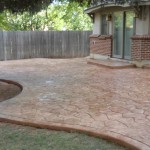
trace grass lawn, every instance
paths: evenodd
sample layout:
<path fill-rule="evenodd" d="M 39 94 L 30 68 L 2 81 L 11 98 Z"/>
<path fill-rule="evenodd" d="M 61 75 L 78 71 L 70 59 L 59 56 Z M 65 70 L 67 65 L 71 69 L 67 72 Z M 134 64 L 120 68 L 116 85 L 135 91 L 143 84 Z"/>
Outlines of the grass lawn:
<path fill-rule="evenodd" d="M 115 144 L 101 139 L 88 136 L 84 134 L 73 133 L 69 133 L 61 131 L 54 131 L 43 129 L 38 129 L 30 127 L 26 127 L 17 125 L 8 124 L 4 123 L 0 123 L 0 150 L 130 150 L 128 149 Z"/>

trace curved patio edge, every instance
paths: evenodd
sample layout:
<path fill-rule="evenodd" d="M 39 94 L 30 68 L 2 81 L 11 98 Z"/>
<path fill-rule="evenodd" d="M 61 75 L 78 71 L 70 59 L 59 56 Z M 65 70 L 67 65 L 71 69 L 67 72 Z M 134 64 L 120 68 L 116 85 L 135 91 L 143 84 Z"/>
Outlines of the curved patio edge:
<path fill-rule="evenodd" d="M 13 84 L 19 87 L 21 91 L 23 90 L 23 86 L 19 83 L 15 81 L 12 80 L 0 79 L 1 82 L 5 82 L 9 84 Z"/>
<path fill-rule="evenodd" d="M 122 139 L 119 135 L 118 137 L 116 132 L 116 134 L 114 133 L 111 135 L 107 133 L 106 134 L 107 130 L 104 134 L 104 131 L 100 132 L 92 131 L 92 129 L 85 127 L 87 128 L 85 128 L 81 126 L 70 125 L 66 124 L 54 123 L 47 124 L 35 122 L 24 121 L 24 119 L 20 120 L 7 118 L 0 117 L 0 122 L 9 123 L 11 123 L 19 125 L 34 127 L 38 128 L 54 130 L 58 131 L 75 132 L 86 134 L 90 136 L 101 138 L 105 140 L 113 142 L 120 145 L 131 149 L 132 150 L 149 150 L 150 148 L 147 146 L 146 145 L 134 140 L 135 139 L 130 139 L 126 137 L 122 136 L 123 137 Z M 20 117 L 19 119 L 21 119 Z"/>

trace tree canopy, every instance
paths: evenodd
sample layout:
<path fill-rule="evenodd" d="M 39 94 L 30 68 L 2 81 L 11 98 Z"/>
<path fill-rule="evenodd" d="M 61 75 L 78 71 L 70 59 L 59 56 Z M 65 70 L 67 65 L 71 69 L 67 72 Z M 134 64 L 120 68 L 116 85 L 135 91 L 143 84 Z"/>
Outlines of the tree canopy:
<path fill-rule="evenodd" d="M 107 4 L 108 2 L 112 2 L 118 4 L 122 4 L 127 3 L 131 4 L 140 2 L 142 0 L 1 0 L 0 3 L 0 10 L 1 12 L 5 10 L 8 10 L 12 12 L 13 13 L 19 12 L 23 12 L 27 11 L 31 13 L 39 12 L 41 10 L 48 7 L 52 2 L 57 2 L 55 1 L 64 2 L 76 2 L 82 5 L 82 4 L 86 3 L 88 5 L 92 4 L 96 5 L 98 3 Z"/>
<path fill-rule="evenodd" d="M 64 2 L 58 3 L 60 2 L 55 2 L 47 7 L 47 8 L 42 10 L 37 13 L 31 14 L 33 13 L 28 12 L 28 11 L 20 13 L 13 13 L 7 10 L 3 11 L 4 12 L 0 13 L 0 30 L 14 30 L 12 31 L 21 30 L 47 30 L 92 30 L 92 24 L 91 19 L 88 15 L 83 13 L 83 12 L 86 7 L 86 5 L 80 6 L 79 3 L 75 2 L 67 3 L 69 2 Z"/>
<path fill-rule="evenodd" d="M 37 12 L 46 7 L 53 1 L 51 0 L 1 0 L 0 3 L 0 9 L 1 11 L 8 10 L 14 13 L 19 12 L 29 11 L 30 12 Z"/>
<path fill-rule="evenodd" d="M 23 12 L 27 11 L 33 13 L 40 11 L 40 10 L 45 8 L 49 6 L 52 2 L 58 1 L 63 2 L 65 1 L 70 2 L 77 2 L 81 4 L 85 2 L 91 3 L 90 2 L 92 1 L 90 0 L 1 0 L 0 3 L 0 10 L 1 12 L 5 10 L 8 10 L 12 12 L 13 13 L 19 12 Z"/>

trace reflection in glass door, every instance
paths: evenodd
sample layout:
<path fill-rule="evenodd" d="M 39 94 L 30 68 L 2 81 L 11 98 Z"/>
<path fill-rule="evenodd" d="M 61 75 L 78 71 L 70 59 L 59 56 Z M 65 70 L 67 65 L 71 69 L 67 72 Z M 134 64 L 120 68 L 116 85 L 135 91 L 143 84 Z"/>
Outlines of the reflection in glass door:
<path fill-rule="evenodd" d="M 123 44 L 123 13 L 119 12 L 115 13 L 114 14 L 114 36 L 113 51 L 113 56 L 118 58 L 122 58 L 123 52 L 122 46 Z"/>
<path fill-rule="evenodd" d="M 133 34 L 134 17 L 134 13 L 132 12 L 117 12 L 115 13 L 114 14 L 114 29 L 113 52 L 113 57 L 119 58 L 130 59 L 131 55 L 131 37 Z"/>
<path fill-rule="evenodd" d="M 131 38 L 134 32 L 133 28 L 134 22 L 134 13 L 132 12 L 126 12 L 125 15 L 125 23 L 124 38 L 124 58 L 126 59 L 130 59 L 131 57 Z"/>

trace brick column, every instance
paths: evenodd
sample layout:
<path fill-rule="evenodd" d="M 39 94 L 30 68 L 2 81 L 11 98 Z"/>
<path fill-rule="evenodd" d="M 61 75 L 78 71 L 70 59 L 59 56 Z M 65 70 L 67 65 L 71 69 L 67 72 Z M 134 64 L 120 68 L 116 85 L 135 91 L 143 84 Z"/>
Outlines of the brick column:
<path fill-rule="evenodd" d="M 90 35 L 90 53 L 94 54 L 98 54 L 107 56 L 111 56 L 112 54 L 112 36 L 110 35 Z"/>
<path fill-rule="evenodd" d="M 132 46 L 131 57 L 133 61 L 144 60 L 150 60 L 150 35 L 136 35 L 132 37 Z"/>

